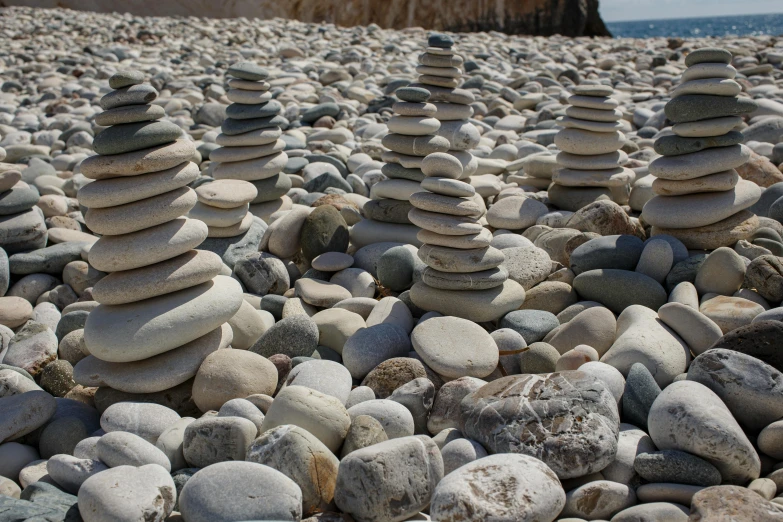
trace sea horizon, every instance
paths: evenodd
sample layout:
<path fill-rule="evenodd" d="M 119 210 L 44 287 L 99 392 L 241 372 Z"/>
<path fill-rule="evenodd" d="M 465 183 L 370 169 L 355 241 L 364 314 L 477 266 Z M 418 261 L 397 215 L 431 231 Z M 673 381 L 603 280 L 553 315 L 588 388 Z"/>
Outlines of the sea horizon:
<path fill-rule="evenodd" d="M 604 22 L 614 38 L 683 37 L 744 36 L 759 36 L 763 35 L 778 36 L 783 35 L 783 13 L 771 13 L 767 14 L 738 15 L 706 17 L 661 18 L 657 19 Z"/>

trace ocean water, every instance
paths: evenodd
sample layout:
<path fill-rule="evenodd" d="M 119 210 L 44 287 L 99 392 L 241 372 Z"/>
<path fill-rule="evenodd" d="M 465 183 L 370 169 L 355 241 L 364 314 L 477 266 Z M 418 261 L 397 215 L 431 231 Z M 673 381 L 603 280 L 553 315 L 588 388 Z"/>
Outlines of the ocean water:
<path fill-rule="evenodd" d="M 608 22 L 605 24 L 614 37 L 648 38 L 653 37 L 683 37 L 734 36 L 783 35 L 783 13 L 777 14 L 734 16 L 706 17 L 675 19 L 638 21 L 616 22 Z"/>

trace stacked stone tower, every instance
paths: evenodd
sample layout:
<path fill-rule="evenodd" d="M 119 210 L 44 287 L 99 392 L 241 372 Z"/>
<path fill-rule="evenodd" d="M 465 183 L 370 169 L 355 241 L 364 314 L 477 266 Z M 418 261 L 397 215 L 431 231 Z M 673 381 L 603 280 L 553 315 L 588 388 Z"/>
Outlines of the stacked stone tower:
<path fill-rule="evenodd" d="M 660 136 L 655 143 L 655 150 L 662 155 L 650 164 L 650 173 L 657 178 L 652 185 L 655 196 L 643 206 L 642 219 L 652 227 L 652 235 L 667 234 L 676 237 L 691 249 L 711 249 L 730 245 L 751 235 L 758 225 L 758 218 L 748 210 L 760 197 L 761 191 L 755 183 L 741 179 L 735 169 L 750 159 L 750 150 L 742 144 L 743 134 L 732 129 L 742 122 L 740 115 L 757 110 L 757 103 L 748 98 L 737 98 L 742 86 L 733 80 L 736 71 L 730 64 L 733 55 L 724 49 L 704 48 L 693 52 L 686 57 L 687 70 L 682 74 L 682 83 L 674 90 L 672 100 L 665 105 L 666 117 L 673 122 L 673 135 Z"/>
<path fill-rule="evenodd" d="M 85 221 L 90 229 L 102 237 L 90 247 L 88 259 L 92 266 L 109 274 L 93 286 L 93 297 L 100 305 L 90 313 L 84 328 L 84 341 L 90 355 L 75 365 L 75 381 L 86 386 L 105 386 L 131 393 L 148 393 L 162 391 L 182 383 L 193 377 L 204 358 L 211 352 L 231 345 L 232 329 L 226 322 L 236 313 L 242 302 L 241 286 L 232 278 L 218 275 L 223 267 L 220 257 L 210 252 L 194 250 L 207 236 L 207 226 L 201 221 L 184 217 L 197 203 L 196 193 L 186 185 L 198 178 L 199 168 L 190 161 L 195 151 L 192 142 L 180 138 L 181 130 L 170 122 L 158 120 L 164 115 L 162 107 L 150 104 L 157 96 L 155 89 L 142 83 L 143 74 L 133 71 L 116 73 L 108 82 L 114 90 L 101 99 L 102 112 L 96 119 L 97 123 L 108 127 L 96 136 L 93 146 L 98 154 L 83 161 L 80 168 L 85 176 L 95 181 L 83 187 L 78 194 L 80 203 L 86 207 Z"/>
<path fill-rule="evenodd" d="M 373 185 L 370 194 L 372 200 L 366 203 L 363 210 L 367 218 L 354 225 L 351 235 L 352 242 L 358 246 L 383 241 L 395 241 L 419 245 L 416 236 L 418 229 L 407 216 L 412 207 L 409 199 L 412 194 L 420 189 L 419 184 L 425 177 L 421 170 L 421 162 L 427 154 L 434 152 L 446 152 L 449 148 L 449 143 L 445 138 L 435 135 L 441 125 L 435 117 L 436 107 L 427 101 L 430 95 L 427 89 L 404 87 L 394 93 L 401 100 L 393 105 L 394 114 L 387 124 L 391 132 L 382 139 L 382 144 L 391 150 L 381 157 L 386 163 L 380 170 L 388 178 Z"/>
<path fill-rule="evenodd" d="M 279 115 L 282 105 L 272 98 L 266 70 L 251 62 L 240 62 L 229 67 L 228 74 L 232 76 L 228 83 L 227 97 L 233 103 L 227 107 L 227 116 L 221 127 L 222 133 L 217 136 L 216 143 L 222 147 L 210 153 L 210 159 L 219 163 L 215 168 L 213 175 L 216 180 L 240 180 L 252 183 L 256 190 L 256 195 L 250 202 L 250 213 L 267 221 L 270 215 L 276 211 L 290 209 L 291 201 L 283 197 L 291 187 L 291 181 L 287 174 L 282 172 L 288 160 L 280 127 L 286 120 Z M 245 224 L 249 228 L 252 221 L 248 218 Z"/>
<path fill-rule="evenodd" d="M 553 184 L 549 189 L 549 200 L 556 206 L 564 210 L 575 211 L 603 196 L 607 196 L 619 204 L 628 204 L 630 185 L 634 178 L 634 172 L 621 166 L 629 159 L 621 149 L 625 141 L 621 125 L 622 112 L 617 109 L 619 102 L 609 97 L 614 91 L 612 87 L 603 85 L 581 85 L 574 88 L 574 94 L 567 99 L 571 106 L 566 109 L 566 116 L 558 121 L 564 128 L 555 136 L 555 143 L 561 151 L 556 158 L 558 166 L 552 177 Z"/>

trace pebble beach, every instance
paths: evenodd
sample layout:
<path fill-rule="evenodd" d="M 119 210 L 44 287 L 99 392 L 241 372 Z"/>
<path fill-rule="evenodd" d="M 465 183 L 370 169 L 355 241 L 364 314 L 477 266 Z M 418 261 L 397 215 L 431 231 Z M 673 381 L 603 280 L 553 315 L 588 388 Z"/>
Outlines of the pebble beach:
<path fill-rule="evenodd" d="M 783 39 L 771 36 L 688 38 L 568 38 L 309 24 L 291 20 L 171 18 L 14 7 L 0 9 L 0 522 L 224 522 L 257 521 L 358 522 L 436 521 L 441 522 L 783 522 Z"/>

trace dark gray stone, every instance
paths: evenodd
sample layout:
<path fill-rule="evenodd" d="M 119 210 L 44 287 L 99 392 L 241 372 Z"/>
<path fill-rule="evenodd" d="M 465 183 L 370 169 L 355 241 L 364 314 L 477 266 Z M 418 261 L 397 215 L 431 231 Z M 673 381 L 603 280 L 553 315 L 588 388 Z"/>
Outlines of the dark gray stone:
<path fill-rule="evenodd" d="M 579 246 L 570 254 L 570 268 L 577 274 L 596 269 L 616 269 L 634 271 L 644 248 L 644 242 L 637 237 L 628 235 L 611 235 L 592 239 Z"/>
<path fill-rule="evenodd" d="M 335 103 L 330 102 L 318 104 L 304 111 L 301 116 L 302 123 L 308 124 L 313 123 L 322 117 L 327 116 L 337 117 L 340 112 L 340 107 Z"/>
<path fill-rule="evenodd" d="M 377 271 L 378 279 L 383 286 L 397 292 L 403 291 L 411 286 L 413 282 L 414 269 L 416 265 L 417 257 L 408 247 L 400 246 L 389 249 L 380 258 L 377 265 Z"/>
<path fill-rule="evenodd" d="M 305 356 L 310 357 L 318 346 L 319 334 L 317 325 L 308 316 L 296 315 L 281 320 L 275 323 L 249 350 L 266 357 L 277 354 L 283 354 L 289 357 Z"/>
<path fill-rule="evenodd" d="M 55 333 L 59 342 L 69 333 L 75 330 L 83 329 L 87 319 L 89 312 L 84 310 L 78 310 L 76 311 L 70 312 L 61 316 L 56 328 Z"/>
<path fill-rule="evenodd" d="M 155 100 L 158 94 L 157 90 L 150 85 L 142 84 L 135 84 L 112 91 L 102 97 L 99 102 L 102 109 L 106 111 L 114 108 L 123 106 L 148 104 Z"/>
<path fill-rule="evenodd" d="M 397 357 L 406 357 L 412 348 L 410 339 L 406 331 L 394 324 L 377 324 L 369 327 L 359 329 L 346 341 L 342 351 L 343 364 L 350 372 L 352 377 L 356 379 L 362 379 L 381 363 L 387 360 Z"/>
<path fill-rule="evenodd" d="M 236 262 L 234 269 L 234 273 L 250 292 L 259 295 L 265 295 L 269 293 L 281 295 L 290 288 L 290 277 L 285 265 L 280 259 L 271 254 L 263 252 L 258 252 Z"/>
<path fill-rule="evenodd" d="M 247 232 L 238 236 L 226 238 L 207 238 L 199 245 L 198 249 L 203 250 L 207 250 L 217 254 L 221 257 L 226 265 L 233 269 L 237 262 L 258 251 L 258 247 L 260 243 L 267 226 L 263 220 L 257 217 L 254 217 L 251 225 Z"/>
<path fill-rule="evenodd" d="M 277 100 L 271 100 L 266 103 L 254 105 L 241 104 L 233 103 L 226 108 L 226 117 L 234 120 L 246 120 L 264 118 L 269 118 L 278 115 L 282 109 L 282 105 Z"/>
<path fill-rule="evenodd" d="M 230 65 L 227 72 L 234 77 L 251 81 L 261 81 L 266 79 L 269 75 L 268 71 L 253 62 L 247 61 L 242 61 Z"/>
<path fill-rule="evenodd" d="M 539 310 L 518 310 L 507 313 L 500 321 L 498 328 L 509 328 L 522 335 L 528 345 L 540 341 L 552 330 L 560 325 L 556 316 L 550 312 Z"/>
<path fill-rule="evenodd" d="M 11 274 L 22 275 L 38 273 L 45 273 L 60 276 L 65 266 L 72 261 L 81 260 L 81 251 L 85 244 L 82 242 L 65 242 L 43 248 L 27 253 L 20 253 L 14 254 L 9 257 L 9 266 Z"/>
<path fill-rule="evenodd" d="M 282 116 L 278 115 L 267 117 L 259 117 L 251 119 L 239 119 L 227 118 L 222 122 L 221 129 L 224 134 L 229 135 L 237 135 L 255 130 L 279 127 L 284 127 L 288 125 L 288 120 Z"/>
<path fill-rule="evenodd" d="M 671 292 L 679 283 L 687 281 L 693 283 L 695 282 L 696 275 L 701 265 L 706 260 L 707 254 L 696 254 L 682 261 L 675 263 L 666 278 L 666 291 Z"/>
<path fill-rule="evenodd" d="M 626 377 L 625 386 L 622 398 L 622 412 L 623 420 L 630 424 L 637 426 L 647 431 L 647 421 L 649 412 L 653 402 L 661 392 L 660 388 L 651 373 L 643 363 L 634 363 L 631 367 Z"/>
<path fill-rule="evenodd" d="M 282 318 L 282 314 L 283 308 L 288 298 L 281 295 L 267 294 L 261 300 L 261 310 L 267 311 L 272 314 L 272 315 L 277 322 Z"/>
<path fill-rule="evenodd" d="M 723 135 L 711 137 L 688 138 L 675 135 L 671 135 L 663 136 L 657 139 L 654 144 L 654 150 L 658 153 L 667 156 L 673 156 L 697 152 L 708 148 L 729 146 L 742 143 L 745 139 L 742 132 L 735 131 L 731 131 Z"/>
<path fill-rule="evenodd" d="M 598 269 L 581 273 L 573 280 L 573 287 L 583 300 L 597 301 L 605 306 L 618 315 L 627 307 L 633 305 L 642 305 L 657 311 L 661 306 L 667 302 L 667 293 L 657 281 L 641 273 L 624 270 L 608 269 Z"/>
<path fill-rule="evenodd" d="M 399 99 L 407 102 L 422 103 L 427 101 L 430 97 L 430 92 L 422 87 L 410 87 L 408 86 L 397 89 L 394 93 Z"/>
<path fill-rule="evenodd" d="M 40 196 L 39 192 L 35 186 L 16 186 L 11 189 L 0 194 L 0 215 L 4 216 L 17 214 L 25 211 L 36 205 Z"/>
<path fill-rule="evenodd" d="M 304 184 L 303 188 L 309 192 L 323 192 L 328 188 L 337 188 L 343 190 L 348 193 L 352 192 L 351 186 L 343 177 L 336 173 L 332 172 L 326 172 L 309 181 Z"/>
<path fill-rule="evenodd" d="M 414 208 L 410 202 L 390 199 L 383 199 L 379 200 L 371 200 L 365 203 L 363 207 L 363 212 L 366 218 L 380 222 L 402 224 L 412 224 L 408 216 L 409 211 Z"/>
<path fill-rule="evenodd" d="M 112 126 L 99 133 L 93 141 L 93 149 L 99 154 L 106 155 L 121 154 L 162 145 L 173 142 L 182 135 L 182 130 L 176 125 L 168 121 L 153 121 L 149 122 L 132 123 Z"/>
<path fill-rule="evenodd" d="M 686 452 L 675 450 L 665 450 L 638 454 L 634 461 L 634 469 L 643 479 L 653 483 L 669 483 L 682 484 L 706 487 L 719 485 L 722 480 L 720 471 L 710 463 L 696 456 Z"/>
<path fill-rule="evenodd" d="M 112 75 L 109 79 L 109 86 L 113 89 L 119 89 L 124 87 L 128 87 L 132 85 L 139 85 L 143 83 L 144 79 L 144 75 L 141 71 L 125 69 L 126 70 L 119 70 Z"/>
<path fill-rule="evenodd" d="M 349 244 L 349 233 L 347 224 L 337 209 L 331 205 L 323 205 L 316 208 L 307 216 L 301 230 L 300 243 L 303 256 L 309 261 L 326 252 L 346 252 Z M 328 173 L 320 176 L 316 180 L 328 175 Z"/>
<path fill-rule="evenodd" d="M 747 114 L 753 112 L 758 109 L 758 103 L 748 98 L 739 98 L 723 96 L 690 94 L 692 95 L 683 95 L 673 99 L 666 104 L 665 111 L 667 118 L 674 123 L 682 123 L 722 117 Z"/>

